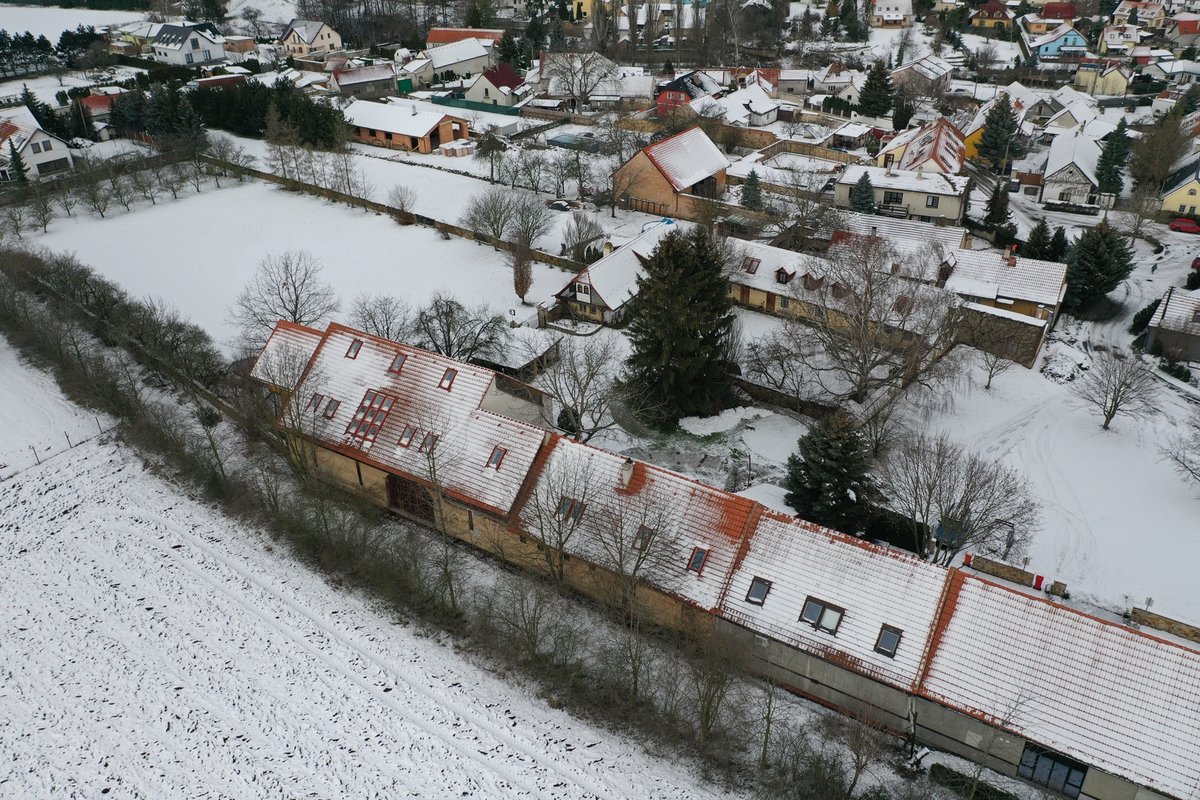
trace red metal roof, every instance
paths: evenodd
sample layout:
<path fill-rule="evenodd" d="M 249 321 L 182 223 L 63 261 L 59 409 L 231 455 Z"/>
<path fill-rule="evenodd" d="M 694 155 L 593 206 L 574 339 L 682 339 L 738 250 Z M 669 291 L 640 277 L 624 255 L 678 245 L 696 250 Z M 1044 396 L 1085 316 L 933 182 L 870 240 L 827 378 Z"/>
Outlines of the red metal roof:
<path fill-rule="evenodd" d="M 427 34 L 426 45 L 445 45 L 472 38 L 498 41 L 502 38 L 504 31 L 500 29 L 445 28 L 431 28 Z"/>

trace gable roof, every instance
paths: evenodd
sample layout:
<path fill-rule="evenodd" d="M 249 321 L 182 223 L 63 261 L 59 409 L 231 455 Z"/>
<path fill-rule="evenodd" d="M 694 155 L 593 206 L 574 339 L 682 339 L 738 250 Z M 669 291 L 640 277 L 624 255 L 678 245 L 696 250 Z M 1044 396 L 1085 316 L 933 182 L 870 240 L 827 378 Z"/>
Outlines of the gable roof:
<path fill-rule="evenodd" d="M 1096 170 L 1102 149 L 1096 140 L 1076 132 L 1071 132 L 1058 135 L 1050 146 L 1044 173 L 1044 180 L 1049 180 L 1054 174 L 1071 165 L 1075 166 L 1094 186 L 1098 185 Z"/>
<path fill-rule="evenodd" d="M 1189 291 L 1171 288 L 1163 297 L 1157 312 L 1153 315 L 1150 326 L 1200 337 L 1200 289 Z"/>
<path fill-rule="evenodd" d="M 694 100 L 703 97 L 711 95 L 723 88 L 719 83 L 706 73 L 702 71 L 692 71 L 676 77 L 672 80 L 657 84 L 655 94 L 665 91 L 682 92 Z"/>
<path fill-rule="evenodd" d="M 435 71 L 439 72 L 465 61 L 489 57 L 489 51 L 478 39 L 468 38 L 451 43 L 427 49 L 424 53 L 424 57 L 430 60 Z"/>
<path fill-rule="evenodd" d="M 1034 38 L 1029 41 L 1030 47 L 1039 48 L 1047 45 L 1072 34 L 1074 34 L 1081 39 L 1085 39 L 1071 24 L 1064 22 L 1055 28 L 1040 36 Z"/>
<path fill-rule="evenodd" d="M 181 49 L 194 32 L 215 44 L 224 44 L 224 39 L 215 26 L 208 22 L 195 23 L 163 24 L 153 42 L 153 46 L 171 49 Z"/>
<path fill-rule="evenodd" d="M 508 63 L 501 62 L 480 73 L 480 77 L 484 78 L 497 88 L 506 88 L 513 90 L 523 85 L 524 81 Z"/>
<path fill-rule="evenodd" d="M 931 247 L 945 254 L 966 247 L 970 233 L 966 228 L 948 225 L 943 226 L 910 219 L 901 219 L 842 210 L 838 213 L 829 226 L 818 233 L 832 240 L 837 239 L 839 234 L 854 234 L 862 236 L 878 236 L 886 239 L 899 251 L 914 254 L 928 252 Z"/>
<path fill-rule="evenodd" d="M 299 39 L 308 44 L 312 44 L 321 30 L 326 24 L 320 21 L 300 19 L 293 19 L 288 25 L 280 37 L 280 41 L 287 39 L 290 34 L 295 33 Z"/>
<path fill-rule="evenodd" d="M 727 124 L 744 126 L 749 124 L 750 116 L 756 114 L 768 114 L 773 110 L 778 110 L 779 106 L 757 82 L 738 90 L 718 96 L 706 96 L 691 101 L 690 106 L 696 113 L 701 115 L 719 112 Z"/>
<path fill-rule="evenodd" d="M 889 189 L 943 195 L 962 196 L 969 183 L 969 178 L 949 175 L 940 172 L 926 171 L 922 172 L 898 170 L 881 167 L 858 165 L 847 165 L 836 183 L 840 185 L 853 185 L 861 178 L 863 171 L 867 173 L 874 189 Z"/>
<path fill-rule="evenodd" d="M 415 111 L 415 106 L 411 109 L 407 109 L 401 105 L 375 102 L 364 100 L 356 100 L 342 111 L 347 123 L 353 126 L 421 138 L 425 136 L 449 115 L 433 111 Z"/>
<path fill-rule="evenodd" d="M 899 170 L 914 170 L 920 167 L 950 174 L 956 174 L 962 170 L 965 157 L 965 145 L 963 135 L 944 117 L 939 117 L 923 126 L 900 133 L 880 150 L 880 155 L 903 148 L 903 152 L 894 165 Z"/>
<path fill-rule="evenodd" d="M 468 39 L 479 39 L 497 42 L 502 38 L 504 33 L 503 29 L 448 28 L 447 28 L 430 28 L 426 38 L 426 46 L 442 45 L 442 46 Z"/>
<path fill-rule="evenodd" d="M 1008 264 L 1010 257 L 1006 252 L 992 250 L 980 251 L 959 248 L 951 252 L 945 261 L 952 269 L 945 283 L 945 288 L 956 293 L 991 299 L 1000 297 L 1030 301 L 1052 308 L 1060 302 L 1065 291 L 1067 267 L 1064 263 L 1017 257 L 1013 266 Z"/>
<path fill-rule="evenodd" d="M 892 79 L 905 72 L 912 72 L 929 81 L 937 81 L 952 73 L 953 67 L 945 60 L 932 54 L 928 54 L 920 58 L 902 65 L 891 71 Z"/>
<path fill-rule="evenodd" d="M 394 79 L 395 75 L 393 62 L 384 63 L 334 70 L 331 77 L 338 86 L 349 86 Z"/>
<path fill-rule="evenodd" d="M 730 163 L 708 136 L 698 125 L 643 148 L 643 152 L 676 191 L 684 191 L 699 182 L 728 168 Z"/>
<path fill-rule="evenodd" d="M 263 348 L 250 373 L 251 377 L 279 389 L 290 391 L 294 390 L 325 334 L 321 330 L 283 320 L 279 320 Z"/>
<path fill-rule="evenodd" d="M 636 293 L 637 279 L 644 274 L 642 259 L 649 257 L 661 239 L 676 230 L 686 233 L 691 227 L 690 223 L 665 218 L 660 221 L 648 224 L 638 236 L 587 267 L 575 276 L 558 295 L 571 291 L 574 282 L 588 283 L 594 296 L 598 296 L 610 310 L 620 309 Z"/>
<path fill-rule="evenodd" d="M 1077 15 L 1076 7 L 1073 2 L 1047 2 L 1037 12 L 1038 16 L 1044 20 L 1073 20 Z"/>

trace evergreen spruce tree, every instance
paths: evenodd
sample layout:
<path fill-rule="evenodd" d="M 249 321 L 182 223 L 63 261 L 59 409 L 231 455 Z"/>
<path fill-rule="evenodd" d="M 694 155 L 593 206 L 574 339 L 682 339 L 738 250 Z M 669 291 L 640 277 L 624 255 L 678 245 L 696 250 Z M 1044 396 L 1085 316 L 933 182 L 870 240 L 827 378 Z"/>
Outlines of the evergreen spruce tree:
<path fill-rule="evenodd" d="M 1046 260 L 1059 262 L 1063 262 L 1067 255 L 1070 246 L 1063 228 L 1060 226 L 1055 230 L 1046 254 Z"/>
<path fill-rule="evenodd" d="M 628 336 L 633 350 L 626 363 L 628 369 L 627 386 L 651 423 L 669 428 L 683 416 L 716 414 L 730 397 L 730 378 L 725 363 L 728 341 L 734 320 L 721 251 L 701 226 L 686 234 L 674 231 L 662 239 L 649 257 L 641 260 L 645 274 L 637 279 L 638 292 L 628 305 Z"/>
<path fill-rule="evenodd" d="M 862 174 L 850 191 L 849 201 L 851 211 L 869 214 L 875 214 L 874 188 L 871 182 L 868 171 L 864 170 Z"/>
<path fill-rule="evenodd" d="M 24 84 L 20 97 L 21 101 L 30 111 L 41 128 L 54 135 L 63 138 L 70 138 L 65 122 L 48 104 L 37 99 Z"/>
<path fill-rule="evenodd" d="M 29 180 L 26 171 L 26 166 L 20 153 L 17 151 L 11 138 L 8 143 L 9 153 L 9 164 L 10 180 L 14 181 L 19 184 L 28 184 Z"/>
<path fill-rule="evenodd" d="M 1050 249 L 1051 239 L 1051 234 L 1044 218 L 1039 220 L 1030 233 L 1027 239 L 1020 248 L 1020 253 L 1022 257 L 1034 259 L 1047 260 Z"/>
<path fill-rule="evenodd" d="M 989 162 L 998 172 L 1002 172 L 1006 163 L 1024 154 L 1024 145 L 1017 139 L 1018 127 L 1017 119 L 1007 94 L 1000 94 L 993 103 L 985 118 L 983 130 L 977 152 L 980 159 Z"/>
<path fill-rule="evenodd" d="M 862 36 L 856 0 L 840 0 L 838 7 L 838 21 L 845 38 L 853 41 L 858 39 Z"/>
<path fill-rule="evenodd" d="M 1117 142 L 1117 150 L 1121 163 L 1125 164 L 1129 157 L 1131 150 L 1131 140 L 1128 133 L 1128 129 L 1125 117 L 1123 115 L 1119 120 L 1116 128 L 1113 132 L 1109 134 L 1107 141 L 1112 142 Z"/>
<path fill-rule="evenodd" d="M 886 64 L 881 60 L 876 60 L 867 75 L 858 103 L 858 112 L 864 116 L 873 117 L 885 117 L 891 110 L 894 90 L 890 78 Z"/>
<path fill-rule="evenodd" d="M 1103 297 L 1129 276 L 1133 267 L 1131 255 L 1122 237 L 1105 220 L 1083 233 L 1067 257 L 1068 270 L 1067 277 L 1068 284 L 1064 304 L 1069 308 L 1077 309 Z"/>
<path fill-rule="evenodd" d="M 497 44 L 497 55 L 500 62 L 507 63 L 514 67 L 520 67 L 524 66 L 522 58 L 523 52 L 522 46 L 514 36 L 510 30 L 506 30 Z"/>
<path fill-rule="evenodd" d="M 1111 194 L 1119 196 L 1124 186 L 1123 177 L 1123 171 L 1125 164 L 1125 158 L 1126 144 L 1117 138 L 1115 130 L 1105 142 L 1096 166 L 1096 176 L 1099 192 L 1106 194 Z"/>
<path fill-rule="evenodd" d="M 747 176 L 742 188 L 741 197 L 741 204 L 746 208 L 752 210 L 761 210 L 763 207 L 763 200 L 759 176 L 756 170 L 752 169 Z"/>
<path fill-rule="evenodd" d="M 813 522 L 848 533 L 856 533 L 861 530 L 869 514 L 868 497 L 874 491 L 868 472 L 870 462 L 866 447 L 858 430 L 843 418 L 829 418 L 822 421 L 799 440 L 796 452 L 788 458 L 785 485 L 785 502 L 802 517 Z"/>
<path fill-rule="evenodd" d="M 905 130 L 915 113 L 916 107 L 909 98 L 906 92 L 902 90 L 898 90 L 895 94 L 893 101 L 893 109 L 892 114 L 893 130 L 897 132 Z"/>
<path fill-rule="evenodd" d="M 998 227 L 1006 224 L 1010 218 L 1008 193 L 1004 181 L 997 180 L 987 202 L 984 223 L 994 227 Z"/>
<path fill-rule="evenodd" d="M 208 136 L 203 122 L 187 98 L 181 98 L 178 105 L 178 115 L 174 133 L 176 141 L 191 153 L 197 153 L 205 151 L 208 147 Z"/>

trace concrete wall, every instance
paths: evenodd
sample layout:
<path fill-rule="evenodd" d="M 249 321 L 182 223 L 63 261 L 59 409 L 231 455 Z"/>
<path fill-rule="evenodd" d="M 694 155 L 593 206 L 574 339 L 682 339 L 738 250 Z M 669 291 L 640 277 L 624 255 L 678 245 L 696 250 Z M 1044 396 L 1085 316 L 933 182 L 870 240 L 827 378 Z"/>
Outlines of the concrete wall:
<path fill-rule="evenodd" d="M 1164 352 L 1170 354 L 1175 360 L 1200 360 L 1200 337 L 1161 328 L 1156 326 L 1148 328 L 1147 343 L 1147 349 L 1159 343 Z"/>

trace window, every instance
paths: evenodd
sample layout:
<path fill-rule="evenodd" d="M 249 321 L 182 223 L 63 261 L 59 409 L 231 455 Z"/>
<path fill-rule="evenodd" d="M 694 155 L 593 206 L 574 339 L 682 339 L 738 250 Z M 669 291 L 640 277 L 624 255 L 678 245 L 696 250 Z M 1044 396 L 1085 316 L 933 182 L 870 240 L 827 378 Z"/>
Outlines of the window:
<path fill-rule="evenodd" d="M 1087 770 L 1086 766 L 1072 759 L 1032 744 L 1026 744 L 1017 772 L 1018 776 L 1062 793 L 1068 797 L 1076 799 L 1079 795 Z"/>
<path fill-rule="evenodd" d="M 751 274 L 755 274 L 761 262 L 761 259 L 750 257 L 745 257 L 743 264 L 743 268 L 746 273 Z"/>
<path fill-rule="evenodd" d="M 1188 190 L 1188 195 L 1190 196 L 1194 196 L 1197 194 L 1197 190 L 1193 188 Z"/>
<path fill-rule="evenodd" d="M 316 410 L 320 408 L 321 404 L 324 399 L 324 395 L 317 393 L 313 393 L 307 406 L 306 405 L 306 410 Z"/>
<path fill-rule="evenodd" d="M 330 398 L 326 404 L 323 414 L 324 417 L 331 420 L 336 414 L 340 405 L 340 401 Z"/>
<path fill-rule="evenodd" d="M 496 445 L 487 462 L 487 467 L 493 468 L 498 470 L 507 452 L 505 448 Z"/>
<path fill-rule="evenodd" d="M 1200 323 L 1200 307 L 1193 312 L 1192 323 Z"/>
<path fill-rule="evenodd" d="M 35 154 L 39 153 L 41 149 L 40 143 L 35 142 L 30 145 L 31 152 Z"/>
<path fill-rule="evenodd" d="M 938 208 L 940 198 L 936 196 L 926 196 L 925 208 Z"/>
<path fill-rule="evenodd" d="M 440 438 L 435 434 L 427 433 L 423 439 L 421 444 L 419 447 L 419 452 L 424 453 L 432 453 L 436 446 Z"/>
<path fill-rule="evenodd" d="M 198 39 L 192 39 L 190 43 L 192 50 L 199 49 L 200 44 Z"/>
<path fill-rule="evenodd" d="M 767 596 L 772 586 L 772 582 L 756 576 L 752 580 L 746 598 L 746 602 L 760 606 L 764 605 Z"/>
<path fill-rule="evenodd" d="M 42 144 L 42 151 L 45 152 L 52 150 L 52 141 L 47 141 Z"/>
<path fill-rule="evenodd" d="M 845 613 L 844 609 L 830 604 L 810 596 L 806 600 L 799 620 L 808 623 L 817 630 L 826 632 L 835 635 Z"/>
<path fill-rule="evenodd" d="M 577 283 L 575 287 L 576 293 L 580 295 L 589 296 L 590 298 L 590 285 L 582 283 Z"/>
<path fill-rule="evenodd" d="M 205 61 L 206 60 L 211 60 L 212 56 L 211 55 L 211 51 L 207 50 L 204 50 L 202 54 Z"/>
<path fill-rule="evenodd" d="M 486 86 L 484 89 L 484 96 L 489 98 L 490 94 L 489 89 Z"/>
<path fill-rule="evenodd" d="M 355 339 L 349 346 L 345 356 L 347 358 L 356 359 L 362 345 L 362 340 Z"/>
<path fill-rule="evenodd" d="M 193 63 L 194 59 L 192 54 L 190 53 L 186 53 L 185 56 L 185 62 L 189 64 Z"/>
<path fill-rule="evenodd" d="M 439 383 L 439 388 L 450 390 L 457 374 L 457 370 L 452 368 L 447 368 Z"/>
<path fill-rule="evenodd" d="M 645 551 L 650 545 L 654 536 L 654 530 L 642 524 L 636 532 L 634 544 L 635 548 L 639 551 Z"/>
<path fill-rule="evenodd" d="M 696 546 L 693 550 L 688 562 L 687 570 L 701 574 L 706 562 L 708 550 Z"/>
<path fill-rule="evenodd" d="M 901 640 L 903 632 L 899 629 L 888 625 L 883 625 L 877 638 L 874 648 L 875 651 L 891 658 L 895 656 L 897 650 Z"/>
<path fill-rule="evenodd" d="M 406 355 L 402 353 L 398 353 L 393 360 L 388 368 L 388 373 L 399 374 L 406 360 Z"/>
<path fill-rule="evenodd" d="M 570 518 L 577 525 L 587 505 L 583 502 L 567 496 L 562 496 L 556 515 L 565 520 Z"/>
<path fill-rule="evenodd" d="M 398 445 L 406 448 L 410 446 L 417 430 L 416 426 L 406 425 L 397 443 Z"/>
<path fill-rule="evenodd" d="M 883 194 L 883 203 L 889 205 L 899 205 L 903 204 L 903 193 L 894 191 L 885 191 Z"/>
<path fill-rule="evenodd" d="M 346 429 L 346 433 L 365 442 L 373 442 L 376 438 L 387 417 L 394 402 L 394 398 L 383 393 L 372 390 L 367 390 L 361 403 Z"/>
<path fill-rule="evenodd" d="M 786 296 L 780 296 L 780 307 L 783 309 L 788 309 L 790 306 L 790 299 Z"/>

